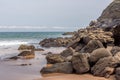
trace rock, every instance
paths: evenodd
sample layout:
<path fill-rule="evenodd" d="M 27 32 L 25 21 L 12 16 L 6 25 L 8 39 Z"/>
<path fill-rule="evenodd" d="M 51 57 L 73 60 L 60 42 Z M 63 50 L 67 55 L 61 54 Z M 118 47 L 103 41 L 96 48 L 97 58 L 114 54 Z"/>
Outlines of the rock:
<path fill-rule="evenodd" d="M 95 63 L 100 59 L 106 57 L 112 56 L 112 54 L 110 53 L 111 52 L 104 48 L 100 48 L 95 50 L 90 54 L 89 60 L 91 61 L 89 62 Z"/>
<path fill-rule="evenodd" d="M 120 52 L 120 47 L 116 46 L 114 46 L 111 50 L 111 52 L 113 56 L 117 53 Z"/>
<path fill-rule="evenodd" d="M 77 54 L 73 56 L 72 59 L 72 63 L 74 70 L 75 68 L 76 73 L 80 74 L 88 72 L 90 69 L 90 65 L 89 67 L 87 52 L 86 54 L 76 53 Z"/>
<path fill-rule="evenodd" d="M 91 69 L 91 73 L 92 71 L 93 75 L 103 77 L 108 77 L 114 72 L 114 68 L 118 66 L 117 65 L 119 62 L 113 57 L 104 57 L 106 58 L 101 58 Z"/>
<path fill-rule="evenodd" d="M 115 26 L 115 28 L 113 30 L 113 38 L 116 40 L 114 42 L 115 46 L 120 46 L 120 25 L 119 25 Z"/>
<path fill-rule="evenodd" d="M 45 67 L 40 71 L 42 74 L 53 73 L 65 73 L 69 74 L 73 72 L 73 68 L 71 62 L 65 62 L 61 63 L 57 63 L 50 66 Z"/>
<path fill-rule="evenodd" d="M 117 64 L 120 65 L 120 52 L 119 52 L 115 54 L 114 57 L 119 63 Z"/>
<path fill-rule="evenodd" d="M 116 80 L 120 80 L 120 67 L 118 67 L 117 69 L 116 67 L 115 74 Z"/>
<path fill-rule="evenodd" d="M 18 53 L 18 57 L 21 57 L 26 59 L 30 59 L 35 58 L 35 54 L 33 50 L 29 51 L 22 51 L 19 55 Z"/>
<path fill-rule="evenodd" d="M 45 39 L 40 42 L 39 44 L 43 47 L 64 47 L 68 46 L 69 43 L 73 41 L 69 38 L 48 38 L 50 39 Z"/>
<path fill-rule="evenodd" d="M 93 26 L 96 25 L 97 21 L 91 21 L 89 25 L 89 26 Z"/>
<path fill-rule="evenodd" d="M 28 64 L 20 64 L 20 66 L 28 66 L 29 64 L 29 66 L 33 64 L 30 63 Z"/>
<path fill-rule="evenodd" d="M 73 35 L 77 32 L 66 32 L 61 35 Z"/>
<path fill-rule="evenodd" d="M 19 50 L 31 50 L 32 48 L 32 50 L 36 48 L 32 45 L 20 45 L 18 49 Z"/>
<path fill-rule="evenodd" d="M 90 53 L 94 50 L 100 48 L 104 48 L 103 44 L 98 40 L 93 40 L 89 41 L 89 42 L 83 49 L 82 48 L 80 52 L 83 53 Z"/>
<path fill-rule="evenodd" d="M 70 47 L 68 48 L 59 54 L 62 56 L 65 57 L 72 56 L 75 52 L 75 50 Z"/>
<path fill-rule="evenodd" d="M 18 56 L 12 56 L 14 57 L 10 57 L 9 59 L 16 60 L 18 59 Z"/>
<path fill-rule="evenodd" d="M 49 54 L 46 56 L 47 62 L 47 63 L 51 64 L 60 63 L 64 62 L 65 60 L 66 59 L 59 54 Z"/>
<path fill-rule="evenodd" d="M 120 23 L 120 14 L 119 16 L 120 12 L 120 0 L 115 0 L 102 12 L 101 16 L 97 19 L 97 24 L 94 25 L 98 27 L 104 27 L 102 28 L 108 27 L 112 27 L 116 25 L 119 25 Z"/>
<path fill-rule="evenodd" d="M 68 56 L 67 58 L 66 56 L 66 61 L 71 62 L 72 60 L 72 56 Z"/>

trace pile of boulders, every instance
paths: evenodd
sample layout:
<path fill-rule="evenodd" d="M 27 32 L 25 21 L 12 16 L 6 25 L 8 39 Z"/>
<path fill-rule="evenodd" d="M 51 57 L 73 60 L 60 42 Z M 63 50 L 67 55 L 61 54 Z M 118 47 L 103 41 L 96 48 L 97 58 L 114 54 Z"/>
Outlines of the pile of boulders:
<path fill-rule="evenodd" d="M 45 74 L 46 73 L 74 73 L 78 74 L 89 73 L 94 74 L 92 75 L 97 76 L 109 78 L 111 76 L 109 75 L 115 74 L 117 79 L 118 80 L 120 79 L 120 71 L 119 73 L 120 69 L 120 47 L 115 46 L 110 50 L 104 47 L 101 41 L 97 40 L 90 40 L 87 45 L 85 45 L 83 49 L 85 50 L 83 50 L 77 51 L 71 47 L 69 47 L 65 50 L 62 52 L 58 54 L 52 54 L 52 53 L 47 55 L 46 57 L 47 61 L 48 64 L 46 65 L 50 65 L 52 66 L 47 66 L 42 69 L 41 72 L 41 73 Z"/>
<path fill-rule="evenodd" d="M 113 45 L 114 41 L 113 34 L 111 31 L 104 31 L 104 30 L 100 28 L 92 27 L 88 26 L 90 27 L 86 27 L 88 28 L 78 30 L 72 37 L 64 38 L 53 38 L 45 39 L 40 42 L 40 45 L 43 47 L 71 47 L 77 51 L 81 51 L 80 50 L 83 52 L 86 51 L 87 47 L 87 46 L 91 46 L 92 47 L 96 46 L 96 48 L 102 47 L 105 46 L 103 47 L 107 47 L 107 45 Z M 102 44 L 98 43 L 100 42 L 98 41 L 102 42 L 103 46 L 100 45 Z M 91 43 L 95 43 L 93 44 L 95 45 L 91 45 Z M 94 42 L 94 41 L 95 40 L 99 40 L 95 42 Z M 99 44 L 97 47 L 96 44 Z M 93 40 L 92 42 L 91 40 Z M 89 41 L 91 41 L 91 42 L 89 42 Z M 88 41 L 89 43 L 88 45 Z M 90 50 L 89 52 L 91 52 Z"/>

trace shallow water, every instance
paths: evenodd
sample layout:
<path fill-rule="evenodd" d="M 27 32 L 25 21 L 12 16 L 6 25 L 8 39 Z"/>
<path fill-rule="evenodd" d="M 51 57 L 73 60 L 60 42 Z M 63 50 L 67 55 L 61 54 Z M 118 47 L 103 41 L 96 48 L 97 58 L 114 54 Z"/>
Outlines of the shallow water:
<path fill-rule="evenodd" d="M 0 74 L 0 80 L 34 80 L 42 77 L 40 73 L 40 71 L 42 68 L 43 67 L 47 64 L 46 63 L 45 55 L 42 54 L 46 54 L 48 52 L 52 52 L 56 54 L 57 53 L 59 53 L 65 49 L 66 48 L 60 47 L 62 48 L 46 48 L 45 51 L 36 51 L 35 53 L 35 57 L 34 59 L 24 60 L 25 59 L 21 60 L 22 59 L 16 60 L 8 60 L 4 59 L 7 57 L 2 56 L 1 55 L 2 59 L 1 61 L 0 59 L 0 71 L 1 69 Z M 31 64 L 33 65 L 22 66 L 20 65 L 23 64 Z M 12 53 L 14 52 L 14 50 L 10 50 L 9 53 Z M 9 48 L 5 50 L 7 51 L 5 52 L 9 52 L 6 50 L 9 50 Z M 18 54 L 18 52 L 15 53 Z M 6 56 L 7 56 L 7 54 L 5 55 Z M 17 49 L 16 51 L 18 51 Z M 9 54 L 10 55 L 12 54 Z"/>

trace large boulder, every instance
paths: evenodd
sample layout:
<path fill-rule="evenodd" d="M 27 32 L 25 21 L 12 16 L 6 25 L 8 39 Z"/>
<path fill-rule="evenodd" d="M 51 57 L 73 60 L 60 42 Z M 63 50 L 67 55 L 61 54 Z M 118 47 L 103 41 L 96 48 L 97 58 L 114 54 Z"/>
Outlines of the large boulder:
<path fill-rule="evenodd" d="M 114 46 L 113 48 L 112 46 L 111 52 L 113 56 L 117 53 L 120 52 L 120 47 L 116 46 Z"/>
<path fill-rule="evenodd" d="M 88 72 L 90 69 L 90 67 L 88 61 L 88 54 L 86 53 L 87 54 L 76 53 L 72 58 L 71 62 L 72 61 L 73 68 L 75 69 L 76 73 L 80 74 Z"/>
<path fill-rule="evenodd" d="M 20 54 L 19 53 L 17 57 L 20 58 L 30 59 L 35 58 L 35 54 L 33 50 L 29 51 L 22 51 Z"/>
<path fill-rule="evenodd" d="M 35 46 L 33 45 L 20 45 L 18 49 L 19 50 L 31 50 L 35 49 Z"/>
<path fill-rule="evenodd" d="M 111 52 L 104 48 L 100 48 L 95 50 L 90 54 L 89 60 L 91 61 L 89 62 L 95 63 L 100 59 L 106 57 L 112 56 L 112 54 L 110 53 Z"/>
<path fill-rule="evenodd" d="M 73 41 L 69 38 L 48 38 L 50 39 L 45 39 L 40 42 L 39 44 L 43 47 L 64 47 L 68 46 L 69 43 Z"/>
<path fill-rule="evenodd" d="M 119 16 L 120 12 L 120 0 L 113 0 L 113 1 L 103 12 L 101 16 L 97 19 L 97 23 L 94 25 L 98 27 L 104 27 L 102 28 L 109 27 L 114 27 L 112 26 L 119 25 L 120 23 L 120 14 Z"/>
<path fill-rule="evenodd" d="M 116 67 L 115 74 L 116 80 L 120 80 L 120 67 L 118 67 L 117 69 Z"/>
<path fill-rule="evenodd" d="M 52 73 L 68 73 L 69 74 L 73 72 L 73 68 L 71 62 L 65 62 L 61 63 L 57 63 L 50 66 L 48 66 L 41 69 L 43 70 L 39 71 L 43 74 Z"/>
<path fill-rule="evenodd" d="M 61 63 L 65 61 L 65 58 L 59 54 L 49 54 L 46 56 L 47 62 L 48 63 L 50 64 Z"/>
<path fill-rule="evenodd" d="M 91 69 L 91 73 L 92 71 L 93 75 L 97 76 L 104 77 L 108 78 L 114 71 L 114 68 L 117 67 L 117 66 L 119 62 L 113 57 L 104 57 L 106 58 L 101 58 Z"/>
<path fill-rule="evenodd" d="M 92 40 L 90 41 L 89 41 L 87 45 L 82 49 L 81 50 L 80 52 L 83 53 L 90 53 L 94 50 L 100 48 L 104 48 L 103 44 L 98 40 Z"/>
<path fill-rule="evenodd" d="M 75 50 L 70 47 L 68 48 L 59 54 L 62 56 L 65 57 L 72 56 L 75 52 Z"/>

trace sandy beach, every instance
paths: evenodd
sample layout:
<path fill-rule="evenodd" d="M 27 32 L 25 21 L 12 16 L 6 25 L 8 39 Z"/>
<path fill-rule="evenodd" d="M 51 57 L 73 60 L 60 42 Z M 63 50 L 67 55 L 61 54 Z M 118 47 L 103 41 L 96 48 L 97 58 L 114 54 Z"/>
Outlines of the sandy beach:
<path fill-rule="evenodd" d="M 49 74 L 43 75 L 43 78 L 37 80 L 115 80 L 114 76 L 112 76 L 109 78 L 108 79 L 103 77 L 97 77 L 90 74 L 83 74 L 79 75 L 75 74 L 65 74 L 56 73 L 52 74 Z"/>

